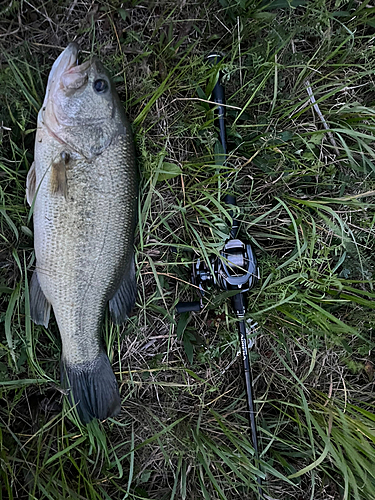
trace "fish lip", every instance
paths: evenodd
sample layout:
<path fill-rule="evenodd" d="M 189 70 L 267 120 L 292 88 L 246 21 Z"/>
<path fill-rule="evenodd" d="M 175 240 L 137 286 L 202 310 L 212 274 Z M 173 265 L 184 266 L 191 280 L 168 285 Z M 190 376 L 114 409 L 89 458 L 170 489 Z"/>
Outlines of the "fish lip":
<path fill-rule="evenodd" d="M 64 72 L 63 71 L 63 75 L 77 73 L 82 73 L 86 72 L 91 65 L 92 64 L 92 60 L 88 60 L 80 65 L 79 66 L 76 60 L 76 62 L 73 66 L 73 64 L 66 68 Z"/>
<path fill-rule="evenodd" d="M 48 84 L 55 82 L 65 71 L 69 71 L 73 68 L 78 66 L 78 59 L 79 47 L 77 43 L 71 42 L 59 56 L 54 63 L 52 67 L 50 72 Z"/>
<path fill-rule="evenodd" d="M 85 72 L 97 58 L 94 55 L 92 58 L 81 64 L 79 64 L 78 55 L 80 51 L 79 45 L 75 42 L 71 42 L 62 53 L 62 54 L 58 57 L 62 59 L 58 62 L 57 67 L 61 73 L 60 74 Z M 52 66 L 51 72 L 54 68 Z"/>
<path fill-rule="evenodd" d="M 73 68 L 77 66 L 77 63 L 79 48 L 78 44 L 72 41 L 59 56 L 55 61 L 50 71 L 48 79 L 44 102 L 43 103 L 43 108 L 47 107 L 47 102 L 50 97 L 54 94 L 56 89 L 60 86 L 62 76 L 64 72 Z"/>

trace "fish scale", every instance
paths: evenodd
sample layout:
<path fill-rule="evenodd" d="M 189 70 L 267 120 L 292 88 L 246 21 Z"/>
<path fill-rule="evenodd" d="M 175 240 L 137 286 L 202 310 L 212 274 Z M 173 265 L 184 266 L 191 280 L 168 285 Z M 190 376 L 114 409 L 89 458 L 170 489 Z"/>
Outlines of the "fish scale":
<path fill-rule="evenodd" d="M 104 350 L 101 335 L 101 324 L 108 301 L 112 317 L 118 324 L 124 320 L 134 304 L 136 289 L 133 248 L 133 238 L 136 219 L 137 185 L 133 140 L 129 124 L 125 116 L 114 88 L 110 87 L 111 95 L 101 100 L 95 96 L 93 87 L 98 78 L 108 78 L 98 60 L 82 65 L 84 75 L 78 75 L 84 83 L 82 88 L 66 91 L 60 83 L 66 74 L 71 81 L 70 70 L 78 73 L 79 67 L 71 66 L 77 47 L 70 44 L 55 63 L 51 71 L 45 101 L 39 114 L 34 163 L 28 177 L 27 193 L 29 204 L 34 203 L 34 239 L 36 266 L 30 288 L 31 316 L 36 323 L 48 325 L 49 310 L 52 306 L 62 339 L 62 382 L 70 388 L 70 401 L 76 405 L 81 420 L 86 423 L 94 417 L 103 419 L 119 412 L 120 404 L 117 383 Z M 88 127 L 82 122 L 80 99 L 86 99 L 88 106 L 95 104 L 99 109 L 94 108 Z M 60 123 L 65 111 L 68 123 Z M 72 105 L 69 99 L 78 99 Z M 74 112 L 79 114 L 74 122 Z"/>

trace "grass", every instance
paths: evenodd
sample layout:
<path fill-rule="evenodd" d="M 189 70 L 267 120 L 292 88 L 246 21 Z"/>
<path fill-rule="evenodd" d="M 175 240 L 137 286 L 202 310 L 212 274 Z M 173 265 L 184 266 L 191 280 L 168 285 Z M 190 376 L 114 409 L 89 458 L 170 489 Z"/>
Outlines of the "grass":
<path fill-rule="evenodd" d="M 256 477 L 261 476 L 268 499 L 324 500 L 375 499 L 374 292 L 373 282 L 375 163 L 373 8 L 371 2 L 222 0 L 205 2 L 113 2 L 93 3 L 47 2 L 12 2 L 0 8 L 0 264 L 0 413 L 0 498 L 177 500 L 257 498 Z M 33 159 L 36 115 L 43 97 L 48 71 L 61 49 L 74 39 L 81 45 L 84 57 L 96 52 L 110 69 L 135 131 L 141 181 L 137 243 L 138 300 L 132 316 L 124 327 L 114 327 L 107 316 L 102 330 L 121 386 L 122 413 L 115 419 L 82 427 L 64 401 L 59 382 L 60 340 L 53 320 L 48 330 L 30 323 L 27 280 L 34 265 L 31 215 L 25 201 L 25 178 Z M 249 295 L 249 317 L 259 323 L 251 356 L 261 452 L 261 468 L 256 465 L 247 426 L 246 406 L 235 320 L 225 294 L 209 293 L 202 314 L 177 317 L 176 302 L 197 297 L 189 282 L 191 262 L 199 255 L 217 254 L 230 231 L 228 209 L 221 201 L 229 186 L 215 164 L 217 137 L 208 100 L 218 72 L 204 61 L 212 49 L 226 54 L 221 67 L 227 96 L 227 132 L 231 154 L 226 173 L 236 190 L 242 238 L 252 242 L 260 264 L 261 282 Z"/>

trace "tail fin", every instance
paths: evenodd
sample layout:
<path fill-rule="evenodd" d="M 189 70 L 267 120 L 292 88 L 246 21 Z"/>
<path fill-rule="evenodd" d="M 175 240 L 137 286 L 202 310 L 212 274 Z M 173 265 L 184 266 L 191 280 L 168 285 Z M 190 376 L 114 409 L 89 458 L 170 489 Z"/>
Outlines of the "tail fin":
<path fill-rule="evenodd" d="M 117 382 L 108 358 L 104 352 L 101 352 L 97 358 L 91 362 L 75 364 L 70 364 L 62 359 L 61 366 L 61 379 L 63 387 L 70 388 L 68 397 L 71 405 L 75 405 L 79 416 L 82 423 L 88 423 L 94 418 L 101 420 L 117 415 L 120 411 L 121 403 Z"/>

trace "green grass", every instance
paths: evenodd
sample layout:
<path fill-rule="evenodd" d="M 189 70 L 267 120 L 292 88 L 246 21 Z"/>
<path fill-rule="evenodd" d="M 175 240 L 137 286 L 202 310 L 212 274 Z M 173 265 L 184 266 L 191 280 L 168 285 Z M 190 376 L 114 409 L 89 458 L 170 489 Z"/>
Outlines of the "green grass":
<path fill-rule="evenodd" d="M 13 2 L 0 10 L 0 338 L 0 499 L 144 499 L 173 500 L 257 498 L 257 476 L 261 476 L 268 498 L 308 500 L 375 499 L 374 315 L 374 265 L 375 177 L 374 8 L 370 2 L 222 0 L 205 2 L 114 2 L 96 4 L 46 1 L 31 3 Z M 124 105 L 134 125 L 141 178 L 137 240 L 138 300 L 132 316 L 124 327 L 114 327 L 107 316 L 102 330 L 121 386 L 122 411 L 118 418 L 82 427 L 66 404 L 59 386 L 60 339 L 53 319 L 48 330 L 34 325 L 29 318 L 28 279 L 34 264 L 31 215 L 25 201 L 25 178 L 32 162 L 37 111 L 43 98 L 48 71 L 61 49 L 74 39 L 81 45 L 84 57 L 96 52 L 110 69 Z M 221 201 L 228 188 L 227 178 L 235 186 L 242 238 L 252 242 L 258 257 L 262 281 L 249 295 L 249 316 L 259 324 L 251 357 L 261 453 L 261 468 L 256 465 L 248 429 L 244 389 L 235 320 L 225 293 L 208 294 L 202 314 L 178 318 L 174 304 L 197 297 L 189 282 L 191 263 L 198 255 L 218 254 L 230 230 L 228 208 Z M 217 137 L 208 100 L 218 73 L 204 61 L 212 49 L 226 55 L 221 67 L 227 96 L 227 130 L 230 153 L 226 179 L 215 163 Z M 311 88 L 319 111 L 308 96 Z"/>

